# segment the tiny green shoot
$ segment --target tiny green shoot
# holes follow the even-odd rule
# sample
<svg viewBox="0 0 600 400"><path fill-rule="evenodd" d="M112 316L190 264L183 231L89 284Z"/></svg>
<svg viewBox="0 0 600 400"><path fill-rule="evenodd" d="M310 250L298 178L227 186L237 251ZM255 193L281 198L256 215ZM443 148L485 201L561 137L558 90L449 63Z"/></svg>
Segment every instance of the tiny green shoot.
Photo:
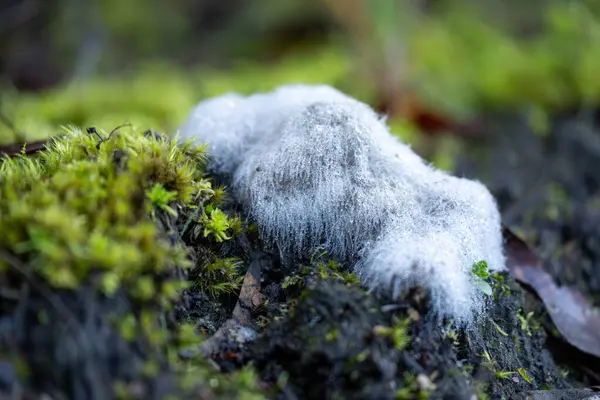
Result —
<svg viewBox="0 0 600 400"><path fill-rule="evenodd" d="M477 288L487 295L492 295L493 293L490 284L485 280L489 278L490 274L488 270L488 264L484 259L473 264L472 271L472 275L473 281Z"/></svg>

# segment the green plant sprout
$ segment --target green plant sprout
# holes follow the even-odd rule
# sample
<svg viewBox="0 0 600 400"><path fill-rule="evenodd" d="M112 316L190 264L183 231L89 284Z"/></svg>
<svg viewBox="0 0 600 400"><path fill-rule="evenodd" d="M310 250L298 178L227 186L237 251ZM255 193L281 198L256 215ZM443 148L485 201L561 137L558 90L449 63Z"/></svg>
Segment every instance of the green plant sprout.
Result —
<svg viewBox="0 0 600 400"><path fill-rule="evenodd" d="M492 289L490 284L485 280L489 278L490 274L488 270L488 265L486 261L482 260L473 264L472 271L472 278L473 282L478 289L490 297L493 293Z"/></svg>
<svg viewBox="0 0 600 400"><path fill-rule="evenodd" d="M204 237L209 237L207 236L212 235L217 242L221 242L225 240L229 240L231 236L228 236L227 231L230 227L230 221L227 215L223 211L218 208L210 209L207 208L207 212L209 212L209 215L205 214L203 217L204 229Z"/></svg>
<svg viewBox="0 0 600 400"><path fill-rule="evenodd" d="M148 197L153 206L158 208L164 211L173 216L177 216L177 212L168 204L172 202L177 198L177 192L173 191L167 191L162 184L156 184L151 187L153 188L147 193ZM151 211L154 220L156 216L154 207Z"/></svg>

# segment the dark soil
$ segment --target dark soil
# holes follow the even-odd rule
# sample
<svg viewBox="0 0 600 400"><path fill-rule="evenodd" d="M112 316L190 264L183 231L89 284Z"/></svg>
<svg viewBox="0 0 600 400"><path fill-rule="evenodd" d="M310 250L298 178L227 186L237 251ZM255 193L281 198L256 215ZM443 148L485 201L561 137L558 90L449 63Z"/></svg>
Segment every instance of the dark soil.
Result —
<svg viewBox="0 0 600 400"><path fill-rule="evenodd" d="M547 263L548 269L560 284L573 286L587 295L596 305L600 306L600 135L597 122L592 116L578 115L565 115L553 119L546 135L535 135L527 126L525 119L520 120L499 117L491 118L486 125L490 131L490 137L485 142L471 143L456 170L458 174L479 178L487 185L498 200L505 224L521 233Z"/></svg>
<svg viewBox="0 0 600 400"><path fill-rule="evenodd" d="M304 266L283 269L276 256L264 252L256 232L251 230L217 249L220 257L236 256L243 261L242 270L252 262L261 262L261 293L269 300L263 307L254 311L248 329L256 339L243 343L232 336L223 341L213 361L224 374L248 365L256 370L268 399L485 399L513 399L529 393L530 398L585 398L591 392L560 392L576 386L595 384L597 361L574 350L554 333L540 301L506 274L495 276L488 314L481 316L477 329L465 333L451 328L451 320L440 323L429 315L428 296L417 288L404 299L394 300L364 291L344 269L325 260L307 260ZM556 118L548 136L535 136L523 121L494 117L489 137L470 141L457 167L457 174L483 179L498 199L506 225L523 235L536 248L559 283L571 285L600 305L600 176L596 169L600 164L600 138L593 124L571 117ZM148 343L125 344L115 331L105 328L108 311L132 307L120 298L100 301L84 289L79 297L69 298L56 293L67 306L70 317L64 315L41 293L27 299L10 316L0 315L0 336L5 342L16 327L29 329L18 334L18 348L26 348L36 388L47 393L69 393L71 399L111 399L107 383L93 379L98 369L111 370L100 375L125 380L153 350ZM173 314L177 320L191 322L207 334L212 334L230 317L236 302L236 295L214 299L191 288ZM172 387L169 374L145 381L145 393L161 399ZM17 385L14 368L0 358L0 391ZM196 262L208 256L206 244L198 246L186 235L172 239L186 241ZM49 321L59 321L46 326L38 322L40 309ZM89 336L98 339L87 344Z"/></svg>
<svg viewBox="0 0 600 400"><path fill-rule="evenodd" d="M486 124L489 135L486 139L469 141L456 169L457 174L480 179L488 186L499 202L505 224L518 233L535 249L544 262L544 267L560 285L565 285L583 294L596 308L600 309L600 137L598 114L590 112L562 114L551 119L548 131L542 135L535 135L529 128L525 117L488 116ZM540 319L551 335L547 345L553 352L554 358L581 381L588 385L600 383L600 360L580 353L564 343L549 322L543 308L538 307ZM533 298L529 303L537 304Z"/></svg>
<svg viewBox="0 0 600 400"><path fill-rule="evenodd" d="M509 397L520 391L543 386L564 387L564 382L557 375L557 371L548 352L543 349L543 335L528 336L521 331L516 315L520 297L519 293L502 297L478 332L459 334L454 340L448 330L439 329L436 321L421 315L407 303L396 303L367 294L355 287L322 281L306 294L287 318L266 329L261 338L250 346L246 355L262 373L263 378L276 382L283 372L288 377L287 384L278 397L283 399L304 398L309 399L332 398L381 399L398 399L398 389L406 388L402 398L414 398L425 395L426 385L412 379L418 376L426 383L429 376L437 389L429 394L430 398L467 399L484 390L494 395ZM395 347L393 342L376 334L378 326L391 326L395 318L404 318L408 315L418 316L407 331L410 342L404 350ZM524 367L532 380L531 384L518 377L517 382L496 378L494 371L509 371ZM489 353L492 361L488 366L480 356L485 350ZM416 294L411 300L417 305ZM495 328L492 319L501 329ZM506 331L507 337L499 332Z"/></svg>

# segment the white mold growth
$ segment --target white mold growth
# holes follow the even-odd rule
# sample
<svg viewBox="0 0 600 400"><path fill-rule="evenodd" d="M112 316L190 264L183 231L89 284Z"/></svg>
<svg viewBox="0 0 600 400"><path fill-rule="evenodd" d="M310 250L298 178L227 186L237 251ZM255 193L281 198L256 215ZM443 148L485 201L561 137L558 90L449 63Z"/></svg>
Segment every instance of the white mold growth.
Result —
<svg viewBox="0 0 600 400"><path fill-rule="evenodd" d="M229 178L230 190L260 228L263 239L277 246L287 261L310 253L322 246L337 259L352 264L362 281L375 290L392 290L397 294L416 284L423 285L430 290L434 308L438 315L451 317L461 324L469 323L483 308L483 295L471 282L471 268L476 261L485 260L492 272L504 269L499 213L494 199L483 185L477 182L451 176L428 165L406 145L390 134L383 120L369 107L328 86L289 85L268 93L245 97L235 94L228 94L201 102L180 129L180 140L195 138L200 143L208 143L214 172Z"/></svg>

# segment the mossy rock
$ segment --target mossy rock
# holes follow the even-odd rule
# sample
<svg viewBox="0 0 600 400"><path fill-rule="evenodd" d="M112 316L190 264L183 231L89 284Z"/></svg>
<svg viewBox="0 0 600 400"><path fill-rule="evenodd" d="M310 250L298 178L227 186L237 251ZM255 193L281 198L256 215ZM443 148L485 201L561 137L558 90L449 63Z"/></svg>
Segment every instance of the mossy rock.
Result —
<svg viewBox="0 0 600 400"><path fill-rule="evenodd" d="M192 325L178 322L175 313L183 289L193 283L193 277L203 276L202 290L235 291L240 280L230 258L219 263L222 243L241 230L240 222L217 208L223 193L204 177L204 149L175 143L158 135L148 135L124 127L109 134L72 128L50 144L49 149L34 157L25 156L2 160L0 168L0 285L2 300L0 311L0 355L9 363L0 381L0 389L13 394L18 390L35 397L103 399L114 398L164 398L168 395L194 396L204 398L261 398L252 371L248 370L229 376L218 374L205 362L184 363L177 358L177 349L203 340ZM202 251L202 257L192 257L184 239ZM5 380L14 371L13 379Z"/></svg>

